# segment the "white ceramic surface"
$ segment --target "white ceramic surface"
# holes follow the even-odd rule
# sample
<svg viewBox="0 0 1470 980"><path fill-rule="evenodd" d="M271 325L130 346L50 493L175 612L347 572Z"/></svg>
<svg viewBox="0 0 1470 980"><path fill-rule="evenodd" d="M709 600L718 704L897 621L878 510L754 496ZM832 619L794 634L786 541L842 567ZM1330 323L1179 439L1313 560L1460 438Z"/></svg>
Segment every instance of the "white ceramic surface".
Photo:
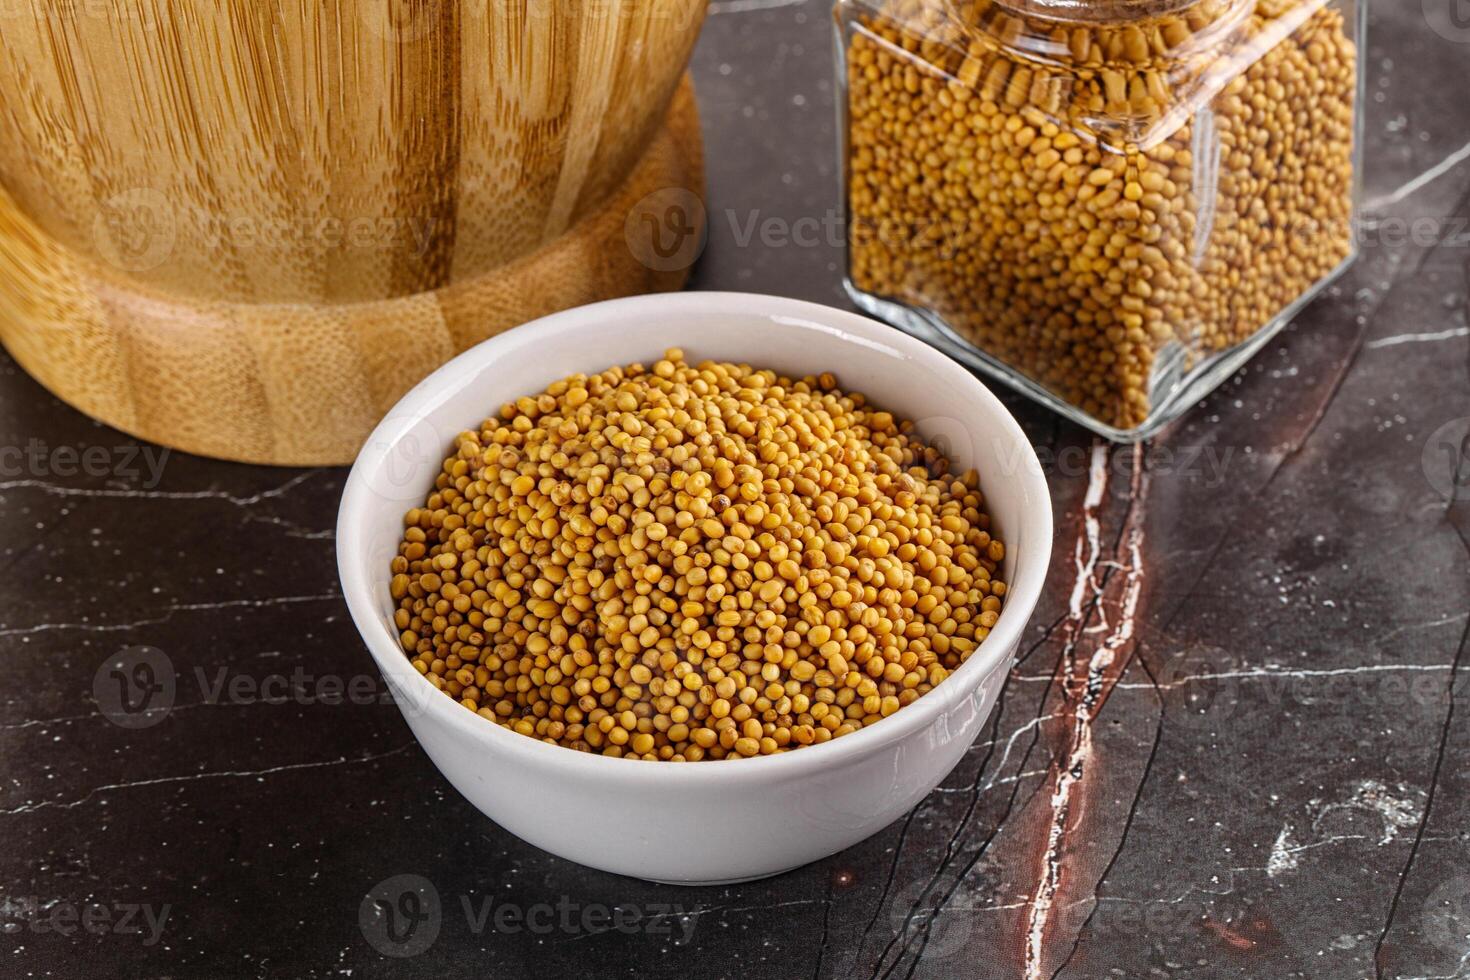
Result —
<svg viewBox="0 0 1470 980"><path fill-rule="evenodd" d="M629 298L569 310L504 333L455 358L412 390L370 436L347 480L337 528L339 572L350 613L422 747L448 780L475 806L510 832L559 856L607 871L667 882L714 883L768 876L832 854L880 830L915 805L958 763L992 708L1043 586L1053 540L1050 499L1039 463L1020 427L996 398L971 374L930 347L890 327L851 313L790 299L731 293L682 293ZM1002 575L1011 587L996 628L965 664L934 691L880 723L826 743L768 757L683 764L612 758L577 752L512 733L470 712L437 691L413 669L397 642L387 581L406 510L422 503L454 437L513 399L569 374L638 361L649 363L669 347L681 346L692 359L736 360L798 376L832 370L845 390L859 391L939 441L960 468L975 466L998 534L1008 547Z"/></svg>

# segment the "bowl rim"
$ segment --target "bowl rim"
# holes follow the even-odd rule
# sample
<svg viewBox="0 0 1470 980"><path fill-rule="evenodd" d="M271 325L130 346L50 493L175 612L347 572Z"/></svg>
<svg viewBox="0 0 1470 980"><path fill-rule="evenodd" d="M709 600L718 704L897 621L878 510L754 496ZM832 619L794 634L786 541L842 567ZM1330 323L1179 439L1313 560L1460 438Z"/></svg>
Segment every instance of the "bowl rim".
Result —
<svg viewBox="0 0 1470 980"><path fill-rule="evenodd" d="M714 780L724 783L752 782L855 761L924 729L985 681L1016 647L1039 600L1049 566L1053 541L1051 498L1036 452L1015 418L977 377L936 349L902 331L856 313L806 301L757 293L692 291L627 297L589 304L551 314L491 337L447 361L401 398L369 436L348 474L339 508L335 535L339 579L351 618L392 691L423 690L421 717L449 727L465 738L533 763L593 779L621 778L680 784ZM404 418L420 418L460 394L466 381L505 353L533 344L555 350L557 340L605 326L607 318L635 314L664 318L715 313L775 321L839 343L881 344L965 390L975 410L966 415L980 431L1004 437L1019 465L1004 478L1023 482L1023 495L1041 504L1025 517L1028 548L1016 557L1018 574L1008 583L1007 600L996 625L966 661L934 689L890 717L839 738L774 755L718 760L719 765L679 764L581 752L509 730L468 710L435 687L411 665L396 636L378 617L373 599L374 589L387 587L388 575L370 579L358 565L366 544L357 515L383 505L370 484L406 431L400 428ZM485 412L510 399L491 395L485 399ZM901 415L902 406L883 406Z"/></svg>

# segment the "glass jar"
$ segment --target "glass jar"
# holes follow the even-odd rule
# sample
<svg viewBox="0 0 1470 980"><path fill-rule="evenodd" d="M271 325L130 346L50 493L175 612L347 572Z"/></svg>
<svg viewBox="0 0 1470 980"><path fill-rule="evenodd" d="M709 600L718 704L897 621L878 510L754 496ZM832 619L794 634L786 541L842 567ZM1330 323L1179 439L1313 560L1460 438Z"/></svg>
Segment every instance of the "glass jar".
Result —
<svg viewBox="0 0 1470 980"><path fill-rule="evenodd" d="M837 0L849 292L857 304L1116 441L1137 441L1159 430L1232 373L1354 259L1362 96L1358 56L1366 13L1359 0Z"/></svg>

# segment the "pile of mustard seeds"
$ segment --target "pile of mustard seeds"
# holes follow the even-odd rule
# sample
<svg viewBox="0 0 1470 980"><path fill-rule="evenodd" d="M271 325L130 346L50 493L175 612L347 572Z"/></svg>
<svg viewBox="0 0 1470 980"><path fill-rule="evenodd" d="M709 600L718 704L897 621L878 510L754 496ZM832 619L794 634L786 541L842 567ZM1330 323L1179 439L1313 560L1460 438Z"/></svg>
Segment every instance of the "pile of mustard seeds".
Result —
<svg viewBox="0 0 1470 980"><path fill-rule="evenodd" d="M985 0L871 0L875 12L860 15L847 45L847 126L851 280L860 291L934 312L972 344L1108 426L1127 430L1144 424L1156 407L1152 390L1156 364L1164 352L1182 348L1190 364L1248 340L1352 254L1357 50L1340 7L1315 0L1256 0L1223 42L1205 42L1241 4L1202 0L1179 11L1133 20L1122 14L1146 4L1117 4L1119 21L1067 25L1049 16L1015 14L1028 6ZM1162 120L1183 116L1167 137L1140 145L1099 128L1106 119L1151 133ZM1202 64L1230 73L1230 81L1205 104L1188 101ZM1047 57L1005 42L1016 37L1047 45Z"/></svg>
<svg viewBox="0 0 1470 980"><path fill-rule="evenodd" d="M409 510L390 585L402 645L421 674L464 707L517 732L574 749L653 760L690 761L771 754L840 737L892 715L942 682L983 642L999 616L1007 585L996 577L1005 547L993 537L975 472L952 476L944 456L918 439L911 426L841 390L831 374L793 379L731 363L689 364L676 348L655 363L568 377L459 436L423 507Z"/></svg>

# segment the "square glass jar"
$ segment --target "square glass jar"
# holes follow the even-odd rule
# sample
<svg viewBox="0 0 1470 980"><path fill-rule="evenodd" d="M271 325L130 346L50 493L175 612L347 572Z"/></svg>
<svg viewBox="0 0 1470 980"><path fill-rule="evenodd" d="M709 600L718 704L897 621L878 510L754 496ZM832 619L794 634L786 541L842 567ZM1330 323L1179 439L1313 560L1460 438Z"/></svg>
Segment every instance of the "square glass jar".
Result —
<svg viewBox="0 0 1470 980"><path fill-rule="evenodd" d="M1367 7L1358 0L836 0L848 291L857 305L1116 441L1146 439L1200 400L1257 350L1356 258L1363 91L1359 59Z"/></svg>

